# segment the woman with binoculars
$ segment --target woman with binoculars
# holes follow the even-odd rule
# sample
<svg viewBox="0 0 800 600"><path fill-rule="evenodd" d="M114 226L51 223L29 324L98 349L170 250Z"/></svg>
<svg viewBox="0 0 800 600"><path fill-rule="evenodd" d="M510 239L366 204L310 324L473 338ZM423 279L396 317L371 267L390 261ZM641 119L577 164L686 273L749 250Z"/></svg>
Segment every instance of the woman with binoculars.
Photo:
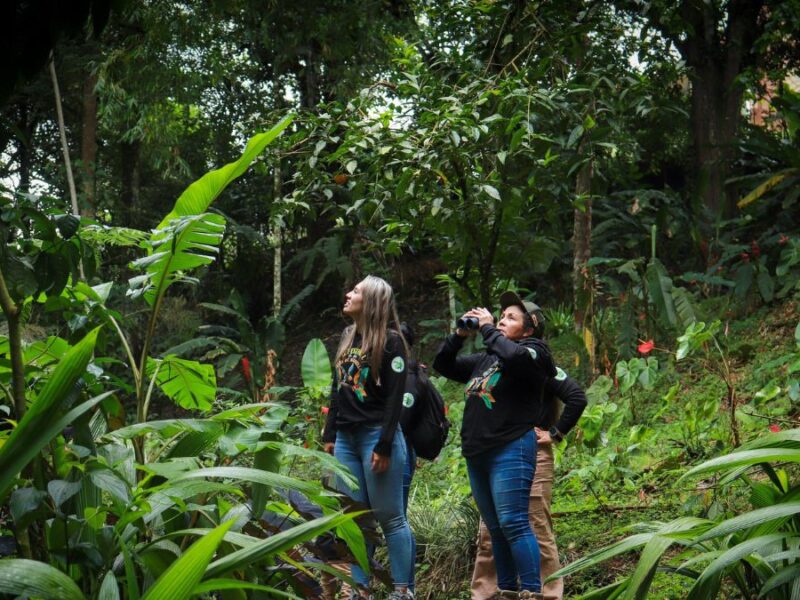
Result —
<svg viewBox="0 0 800 600"><path fill-rule="evenodd" d="M358 481L358 490L348 491L341 481L337 487L371 509L385 536L394 588L389 600L413 600L413 592L408 589L414 576L413 538L405 516L403 497L403 484L407 450L404 438L399 432L398 421L401 413L407 368L407 347L400 333L392 288L381 278L368 276L347 294L342 312L354 322L344 330L335 361L335 373L328 415L323 436L326 451L332 454L354 474ZM352 567L352 576L358 587L351 592L351 600L370 600L367 575L357 565Z"/></svg>
<svg viewBox="0 0 800 600"><path fill-rule="evenodd" d="M491 538L497 574L498 590L493 598L541 599L540 560L539 547L528 520L529 494L535 471L536 441L534 426L543 420L543 412L549 409L543 402L543 390L547 379L556 376L556 369L547 344L532 336L539 322L532 303L523 301L515 292L506 292L499 297L503 315L495 328L492 313L484 308L474 308L463 315L454 334L448 336L434 360L433 367L445 377L466 384L466 401L461 431L463 455L466 459L472 493ZM465 337L481 333L486 348L484 352L458 357Z"/></svg>

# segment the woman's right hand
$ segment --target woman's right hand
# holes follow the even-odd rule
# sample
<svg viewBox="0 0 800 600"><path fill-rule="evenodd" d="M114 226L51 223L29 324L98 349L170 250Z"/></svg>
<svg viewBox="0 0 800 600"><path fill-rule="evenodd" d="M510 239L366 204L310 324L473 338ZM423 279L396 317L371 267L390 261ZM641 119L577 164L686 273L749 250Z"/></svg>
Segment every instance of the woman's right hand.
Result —
<svg viewBox="0 0 800 600"><path fill-rule="evenodd" d="M324 444L324 451L332 455L334 454L335 443L331 442L328 442Z"/></svg>

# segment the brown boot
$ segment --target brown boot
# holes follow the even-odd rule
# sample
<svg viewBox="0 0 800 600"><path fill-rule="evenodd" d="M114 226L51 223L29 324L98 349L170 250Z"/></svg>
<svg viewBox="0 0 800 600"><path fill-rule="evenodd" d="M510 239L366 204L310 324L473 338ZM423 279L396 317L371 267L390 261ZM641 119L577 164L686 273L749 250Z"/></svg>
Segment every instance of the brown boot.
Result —
<svg viewBox="0 0 800 600"><path fill-rule="evenodd" d="M518 592L509 590L505 590L497 589L493 595L491 596L489 600L510 600L519 598Z"/></svg>
<svg viewBox="0 0 800 600"><path fill-rule="evenodd" d="M516 598L520 600L543 600L543 596L541 592L536 592L522 591L517 594Z"/></svg>

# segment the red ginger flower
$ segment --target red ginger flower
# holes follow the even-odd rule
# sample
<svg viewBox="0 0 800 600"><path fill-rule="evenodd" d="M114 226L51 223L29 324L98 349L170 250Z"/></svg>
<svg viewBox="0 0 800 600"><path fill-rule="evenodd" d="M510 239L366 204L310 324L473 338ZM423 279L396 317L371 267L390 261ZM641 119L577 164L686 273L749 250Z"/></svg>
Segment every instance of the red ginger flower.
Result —
<svg viewBox="0 0 800 600"><path fill-rule="evenodd" d="M250 384L252 376L251 372L251 368L249 359L245 355L241 360L242 369L244 377L247 383Z"/></svg>
<svg viewBox="0 0 800 600"><path fill-rule="evenodd" d="M329 412L329 407L325 406L322 406L321 409L322 414L328 414Z"/></svg>
<svg viewBox="0 0 800 600"><path fill-rule="evenodd" d="M782 430L781 429L777 424L773 424L769 426L769 430L774 433L780 432Z"/></svg>
<svg viewBox="0 0 800 600"><path fill-rule="evenodd" d="M759 258L760 256L760 247L757 241L753 240L751 243L751 252L754 258Z"/></svg>

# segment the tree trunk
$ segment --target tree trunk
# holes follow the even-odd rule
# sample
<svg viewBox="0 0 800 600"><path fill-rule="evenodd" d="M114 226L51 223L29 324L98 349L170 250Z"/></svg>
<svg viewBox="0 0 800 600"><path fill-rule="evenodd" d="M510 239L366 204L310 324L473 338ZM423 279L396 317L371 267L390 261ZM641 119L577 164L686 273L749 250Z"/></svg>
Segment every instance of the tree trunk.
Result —
<svg viewBox="0 0 800 600"><path fill-rule="evenodd" d="M691 134L695 155L697 196L714 217L732 216L736 200L733 190L726 190L726 180L736 152L736 137L741 116L740 112L744 89L738 81L740 74L756 60L752 48L764 28L759 19L764 6L763 0L731 0L727 8L727 15L719 13L711 3L686 0L681 4L681 15L686 22L689 33L684 40L672 37L689 67L692 85L691 98Z"/></svg>
<svg viewBox="0 0 800 600"><path fill-rule="evenodd" d="M282 306L282 223L279 216L275 215L272 219L272 226L271 239L274 249L273 294L273 316L276 320L279 317ZM276 164L274 168L273 193L273 206L280 202L282 191L282 174L279 155L276 159Z"/></svg>
<svg viewBox="0 0 800 600"><path fill-rule="evenodd" d="M582 333L585 326L591 319L592 284L587 265L591 255L592 213L591 186L593 174L593 163L590 159L578 171L575 188L576 197L581 198L581 207L574 208L574 222L573 245L574 254L573 267L574 325L576 333ZM580 155L586 143L582 142L579 151Z"/></svg>
<svg viewBox="0 0 800 600"><path fill-rule="evenodd" d="M80 215L77 198L77 195L66 134L61 98L55 67L54 59L51 57L49 67L55 100L58 125L59 129L66 174L73 215Z"/></svg>
<svg viewBox="0 0 800 600"><path fill-rule="evenodd" d="M83 93L83 120L81 154L81 161L82 183L84 202L82 215L92 217L96 211L95 188L95 171L98 147L97 140L97 95L95 89L97 82L97 74L91 73L84 82Z"/></svg>
<svg viewBox="0 0 800 600"><path fill-rule="evenodd" d="M140 155L141 147L138 141L121 143L120 148L121 166L121 200L122 204L121 211L126 226L134 227L138 226L138 211L140 207Z"/></svg>

